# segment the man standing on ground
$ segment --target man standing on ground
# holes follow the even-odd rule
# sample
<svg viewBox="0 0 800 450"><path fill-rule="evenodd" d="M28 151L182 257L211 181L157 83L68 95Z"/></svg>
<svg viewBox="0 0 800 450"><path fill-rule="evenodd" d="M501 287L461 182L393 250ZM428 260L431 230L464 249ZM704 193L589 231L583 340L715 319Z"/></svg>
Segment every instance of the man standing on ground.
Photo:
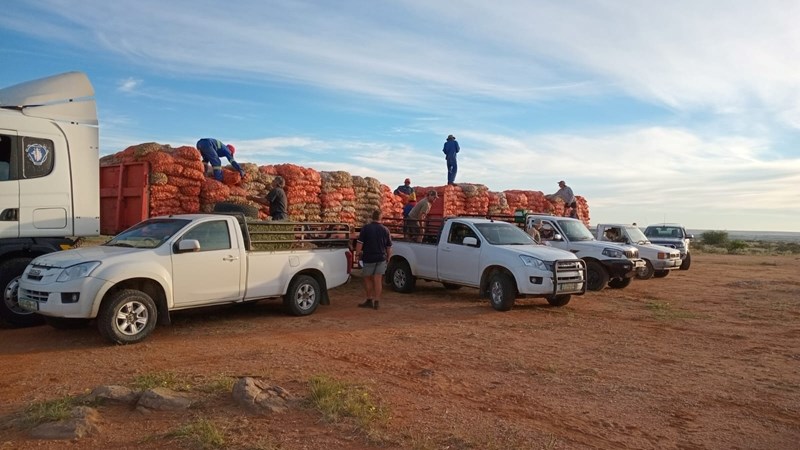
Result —
<svg viewBox="0 0 800 450"><path fill-rule="evenodd" d="M391 257L392 243L389 231L381 222L381 211L376 209L372 214L372 222L361 228L356 247L356 258L363 263L362 272L367 300L357 305L360 307L378 309L382 290L383 276L386 270L388 262Z"/></svg>
<svg viewBox="0 0 800 450"><path fill-rule="evenodd" d="M226 157L233 168L238 171L244 179L245 173L238 163L234 159L235 147L232 145L224 145L220 140L209 138L203 138L197 142L196 147L201 154L203 163L211 166L216 180L223 181L221 157Z"/></svg>
<svg viewBox="0 0 800 450"><path fill-rule="evenodd" d="M543 223L541 219L534 219L531 227L528 231L529 234L538 245L542 243L541 231Z"/></svg>
<svg viewBox="0 0 800 450"><path fill-rule="evenodd" d="M452 185L455 184L455 179L457 172L457 159L456 155L460 150L459 145L455 138L452 134L448 136L443 148L443 152L446 156L446 160L448 175L448 185Z"/></svg>
<svg viewBox="0 0 800 450"><path fill-rule="evenodd" d="M422 242L424 231L424 223L431 208L433 202L439 197L435 190L429 190L426 197L419 201L411 210L408 215L409 227L409 232L412 238L418 242Z"/></svg>

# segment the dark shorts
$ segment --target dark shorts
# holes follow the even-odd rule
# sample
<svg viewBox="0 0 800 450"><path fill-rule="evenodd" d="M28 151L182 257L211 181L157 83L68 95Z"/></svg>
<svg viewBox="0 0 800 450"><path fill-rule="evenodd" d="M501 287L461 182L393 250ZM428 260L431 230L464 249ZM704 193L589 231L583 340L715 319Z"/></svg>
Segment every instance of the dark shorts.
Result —
<svg viewBox="0 0 800 450"><path fill-rule="evenodd" d="M387 265L387 261L380 261L382 262L370 263L364 263L362 269L362 275L370 276L373 275L384 275L386 271Z"/></svg>

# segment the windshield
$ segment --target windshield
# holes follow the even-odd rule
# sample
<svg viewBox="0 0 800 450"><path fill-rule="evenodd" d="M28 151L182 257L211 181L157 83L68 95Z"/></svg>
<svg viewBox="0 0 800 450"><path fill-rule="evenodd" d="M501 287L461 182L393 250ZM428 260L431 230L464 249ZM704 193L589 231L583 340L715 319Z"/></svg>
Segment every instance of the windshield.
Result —
<svg viewBox="0 0 800 450"><path fill-rule="evenodd" d="M631 240L631 242L639 244L644 243L650 242L649 241L643 232L637 227L632 226L628 226L624 228L628 234L628 235Z"/></svg>
<svg viewBox="0 0 800 450"><path fill-rule="evenodd" d="M684 238L682 229L680 227L670 226L650 226L646 228L644 233L646 237L653 238L673 238L680 239Z"/></svg>
<svg viewBox="0 0 800 450"><path fill-rule="evenodd" d="M484 237L486 241L493 245L526 245L535 244L532 238L518 227L514 225L504 222L494 222L492 223L480 223L475 225L479 232Z"/></svg>
<svg viewBox="0 0 800 450"><path fill-rule="evenodd" d="M558 224L568 240L571 241L580 241L595 240L592 234L583 223L577 220L559 220Z"/></svg>
<svg viewBox="0 0 800 450"><path fill-rule="evenodd" d="M128 229L116 236L112 240L102 245L109 246L115 246L141 248L156 248L169 239L179 230L183 228L190 221L185 219L151 219L140 223Z"/></svg>

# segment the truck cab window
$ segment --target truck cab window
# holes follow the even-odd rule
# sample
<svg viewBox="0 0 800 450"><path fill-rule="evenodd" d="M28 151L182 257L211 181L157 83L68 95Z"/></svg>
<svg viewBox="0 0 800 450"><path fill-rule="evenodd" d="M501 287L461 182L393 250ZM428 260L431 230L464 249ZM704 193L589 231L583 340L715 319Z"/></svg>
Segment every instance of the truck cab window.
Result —
<svg viewBox="0 0 800 450"><path fill-rule="evenodd" d="M27 179L45 177L53 171L55 154L53 141L46 139L27 137L22 137L22 178Z"/></svg>
<svg viewBox="0 0 800 450"><path fill-rule="evenodd" d="M230 249L231 245L227 222L223 220L218 221L204 222L193 228L184 235L182 239L195 239L199 241L200 245L200 251L206 251Z"/></svg>
<svg viewBox="0 0 800 450"><path fill-rule="evenodd" d="M13 179L11 175L11 157L14 137L6 135L0 135L0 181L5 181Z"/></svg>

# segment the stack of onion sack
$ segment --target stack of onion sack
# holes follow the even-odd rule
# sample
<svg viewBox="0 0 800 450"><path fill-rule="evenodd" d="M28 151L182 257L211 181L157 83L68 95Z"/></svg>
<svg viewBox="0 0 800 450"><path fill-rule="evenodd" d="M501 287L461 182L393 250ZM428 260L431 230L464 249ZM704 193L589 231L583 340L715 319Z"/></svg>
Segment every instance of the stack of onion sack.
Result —
<svg viewBox="0 0 800 450"><path fill-rule="evenodd" d="M580 196L576 196L576 200L579 217L588 227L591 221L590 220L589 210L588 203L584 197Z"/></svg>
<svg viewBox="0 0 800 450"><path fill-rule="evenodd" d="M200 159L200 154L194 147L186 146L174 148L156 143L144 143L129 147L118 153L101 158L100 166L114 165L122 163L147 161L150 165L149 184L149 206L150 216L190 213L200 212L200 202L199 197L205 180L204 167Z"/></svg>
<svg viewBox="0 0 800 450"><path fill-rule="evenodd" d="M434 190L438 193L438 198L431 211L437 211L437 215L440 207L441 207L441 213L444 217L461 215L465 212L466 198L464 193L458 185L447 185L443 186L416 187L417 199L419 201L425 197L429 191ZM441 206L436 205L441 203Z"/></svg>
<svg viewBox="0 0 800 450"><path fill-rule="evenodd" d="M489 198L488 211L488 215L509 215L513 213L513 211L509 206L506 196L505 192L495 192L491 191L487 193Z"/></svg>
<svg viewBox="0 0 800 450"><path fill-rule="evenodd" d="M381 212L383 217L392 217L397 218L402 217L402 211L403 207L407 201L408 195L395 195L390 187L386 185L381 185L382 196L381 197ZM405 198L406 201L402 200Z"/></svg>
<svg viewBox="0 0 800 450"><path fill-rule="evenodd" d="M313 169L307 168L292 164L280 164L274 166L275 172L284 178L285 182L284 188L287 198L289 220L294 221L302 221L317 222L321 221L320 193L321 191L321 177L319 172Z"/></svg>
<svg viewBox="0 0 800 450"><path fill-rule="evenodd" d="M343 222L353 225L356 221L356 196L353 184L353 178L347 171L320 171L321 181L320 204L322 213L321 216L323 222Z"/></svg>
<svg viewBox="0 0 800 450"><path fill-rule="evenodd" d="M489 205L489 190L487 186L480 184L459 183L457 186L460 188L463 193L465 201L463 213L469 215L483 215L487 214Z"/></svg>
<svg viewBox="0 0 800 450"><path fill-rule="evenodd" d="M352 181L356 199L355 212L355 221L354 226L359 227L371 221L372 211L382 208L382 191L381 184L377 179L370 177L352 176Z"/></svg>

